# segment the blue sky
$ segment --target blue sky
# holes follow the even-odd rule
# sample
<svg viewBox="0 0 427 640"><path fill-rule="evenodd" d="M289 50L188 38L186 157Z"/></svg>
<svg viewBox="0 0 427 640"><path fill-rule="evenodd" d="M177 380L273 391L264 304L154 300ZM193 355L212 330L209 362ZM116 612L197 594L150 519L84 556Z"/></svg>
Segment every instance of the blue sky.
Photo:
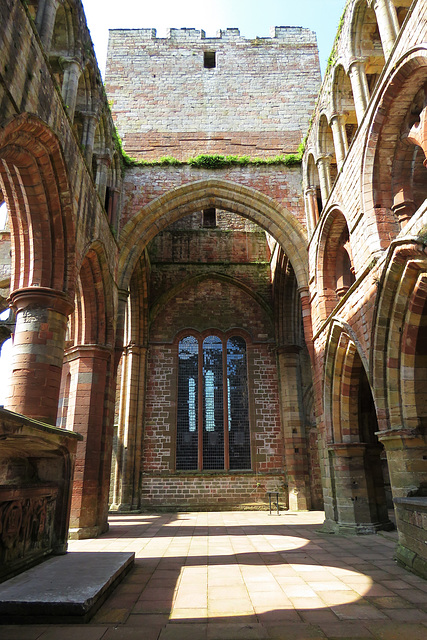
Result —
<svg viewBox="0 0 427 640"><path fill-rule="evenodd" d="M102 73L104 71L109 28L156 28L158 37L164 37L168 27L191 27L205 29L207 36L214 36L219 28L238 27L243 37L267 37L271 26L302 26L314 30L317 34L320 53L320 60L323 74L330 53L340 18L345 5L345 0L215 0L211 3L204 0L160 0L149 2L141 0L83 0L89 27Z"/></svg>

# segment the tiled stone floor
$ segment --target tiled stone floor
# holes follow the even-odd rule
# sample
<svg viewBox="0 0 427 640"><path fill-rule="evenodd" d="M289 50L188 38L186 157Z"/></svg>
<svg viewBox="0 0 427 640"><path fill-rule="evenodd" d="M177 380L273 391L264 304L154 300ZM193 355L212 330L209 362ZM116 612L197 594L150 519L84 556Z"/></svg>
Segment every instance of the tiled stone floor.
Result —
<svg viewBox="0 0 427 640"><path fill-rule="evenodd" d="M0 640L256 640L260 639L297 640L320 638L375 638L379 640L427 640L427 582L396 566L392 557L397 538L395 534L348 537L318 533L324 514L319 512L299 513L284 512L279 516L261 512L112 515L110 532L96 540L70 542L70 552L101 551L135 551L137 565L107 600L88 625L0 626Z"/></svg>

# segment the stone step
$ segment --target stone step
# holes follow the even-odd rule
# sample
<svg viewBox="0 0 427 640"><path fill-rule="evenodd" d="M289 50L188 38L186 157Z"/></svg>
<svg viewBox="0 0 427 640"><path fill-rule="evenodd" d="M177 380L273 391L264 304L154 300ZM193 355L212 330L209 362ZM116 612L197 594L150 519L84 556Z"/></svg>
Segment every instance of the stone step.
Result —
<svg viewBox="0 0 427 640"><path fill-rule="evenodd" d="M70 552L65 555L53 557L9 580L0 585L0 624L73 623L86 622L90 619L112 591L134 565L134 553L122 552Z"/></svg>

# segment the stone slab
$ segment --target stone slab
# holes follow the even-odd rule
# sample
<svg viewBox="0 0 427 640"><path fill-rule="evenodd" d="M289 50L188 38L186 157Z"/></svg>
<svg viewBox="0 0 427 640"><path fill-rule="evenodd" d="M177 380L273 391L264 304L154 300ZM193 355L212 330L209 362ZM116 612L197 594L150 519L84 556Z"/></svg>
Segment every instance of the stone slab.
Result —
<svg viewBox="0 0 427 640"><path fill-rule="evenodd" d="M28 623L87 622L102 604L106 598L133 566L135 553L126 552L70 552L62 556L56 556L30 569L0 585L0 624L18 623Z"/></svg>

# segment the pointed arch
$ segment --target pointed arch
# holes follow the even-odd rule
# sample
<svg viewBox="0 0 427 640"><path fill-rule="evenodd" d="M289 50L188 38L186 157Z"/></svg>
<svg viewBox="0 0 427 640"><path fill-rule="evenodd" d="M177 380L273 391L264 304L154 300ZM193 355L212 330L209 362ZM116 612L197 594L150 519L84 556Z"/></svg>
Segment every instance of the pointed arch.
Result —
<svg viewBox="0 0 427 640"><path fill-rule="evenodd" d="M121 252L119 261L120 289L127 288L136 263L147 243L160 231L173 222L191 213L213 207L235 213L251 220L269 232L281 245L292 263L297 279L299 287L307 286L308 281L307 246L306 233L299 221L284 207L254 189L223 180L212 179L197 181L172 190L151 202L129 221L122 230L119 239L119 244Z"/></svg>
<svg viewBox="0 0 427 640"><path fill-rule="evenodd" d="M273 321L273 315L271 307L267 304L263 298L247 285L235 278L218 273L210 272L206 274L194 276L186 279L170 289L164 294L155 300L152 305L150 311L150 324L155 318L168 303L171 300L179 293L199 283L209 280L217 280L240 289L262 308L264 312L271 322Z"/></svg>

